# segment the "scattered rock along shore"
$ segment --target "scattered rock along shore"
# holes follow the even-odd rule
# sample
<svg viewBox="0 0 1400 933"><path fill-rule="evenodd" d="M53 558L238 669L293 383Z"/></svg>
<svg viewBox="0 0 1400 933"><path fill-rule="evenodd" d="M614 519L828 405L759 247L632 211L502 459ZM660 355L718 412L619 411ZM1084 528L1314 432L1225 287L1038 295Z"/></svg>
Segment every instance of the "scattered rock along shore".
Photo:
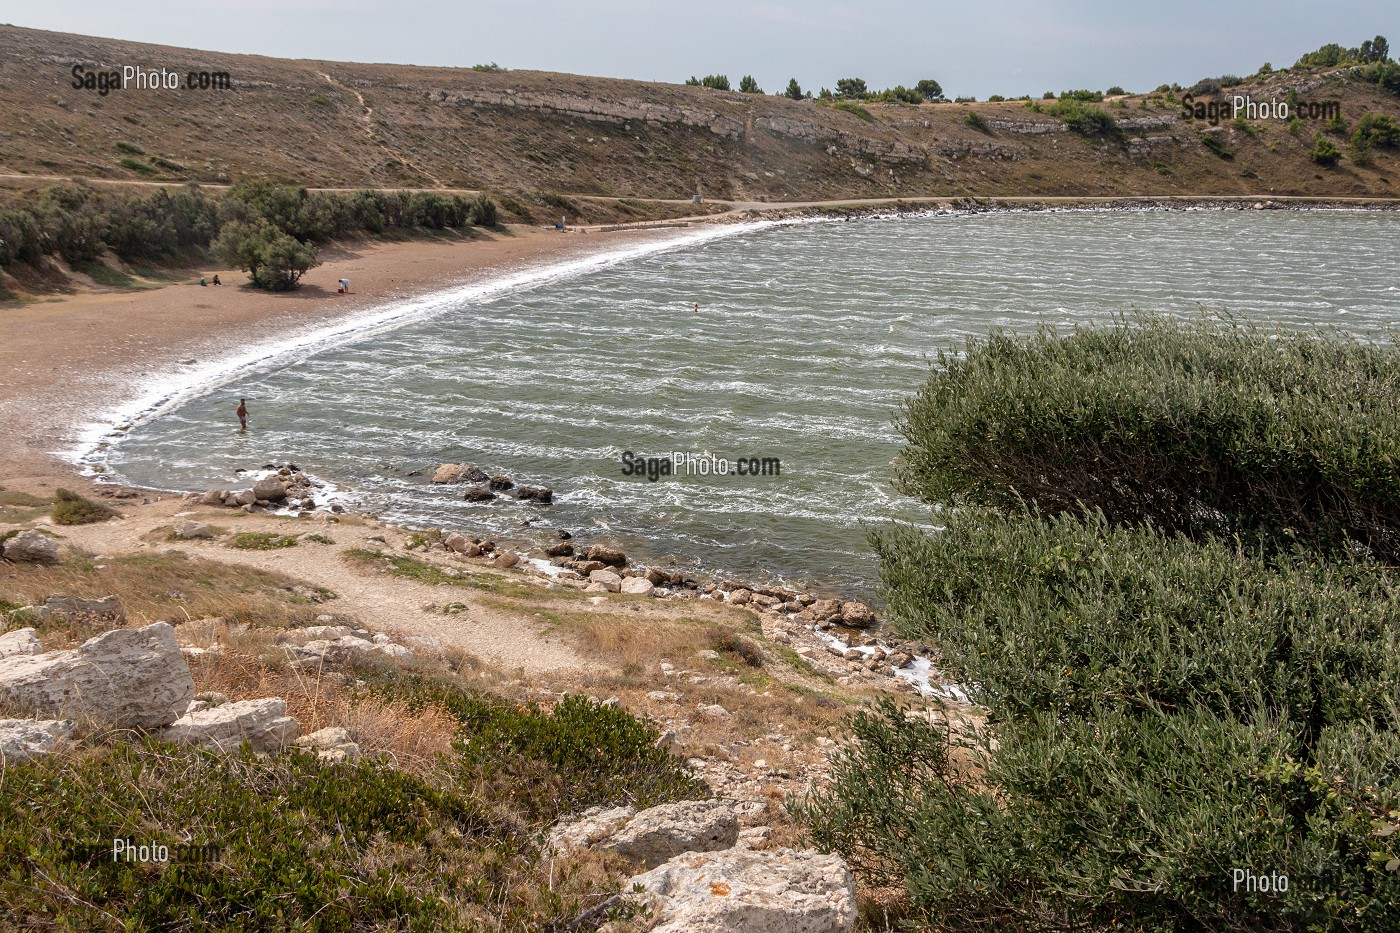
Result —
<svg viewBox="0 0 1400 933"><path fill-rule="evenodd" d="M750 610L759 616L764 637L791 648L815 669L833 677L843 686L880 683L905 692L965 699L956 685L942 683L935 667L936 655L931 646L903 640L883 628L874 610L862 601L828 598L790 588L691 578L679 571L635 565L622 550L603 544L582 545L569 531L557 531L557 541L534 549L433 527L420 533L425 549L461 559L546 577L555 585L579 589L592 594L613 594L676 600L715 600ZM198 505L236 509L249 513L264 511L304 514L326 507L335 514L346 512L340 503L316 499L325 484L293 463L263 465L249 490L215 489L185 497ZM509 476L468 463L444 463L431 470L430 483L456 491L464 486L467 501L487 502L505 494L536 505L552 504L554 491L547 487L518 484ZM207 537L212 533L209 525L187 521L176 527L175 537L188 540Z"/></svg>

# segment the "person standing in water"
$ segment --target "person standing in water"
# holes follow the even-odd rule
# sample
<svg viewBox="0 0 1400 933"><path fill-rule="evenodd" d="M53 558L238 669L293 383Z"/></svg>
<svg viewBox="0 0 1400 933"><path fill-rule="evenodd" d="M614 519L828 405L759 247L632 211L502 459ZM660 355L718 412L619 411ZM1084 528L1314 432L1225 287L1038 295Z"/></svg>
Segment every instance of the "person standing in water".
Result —
<svg viewBox="0 0 1400 933"><path fill-rule="evenodd" d="M247 426L247 413L246 400L241 398L235 412L240 422L241 430L246 432Z"/></svg>
<svg viewBox="0 0 1400 933"><path fill-rule="evenodd" d="M695 302L693 312L694 313L698 314L699 308L699 304Z"/></svg>

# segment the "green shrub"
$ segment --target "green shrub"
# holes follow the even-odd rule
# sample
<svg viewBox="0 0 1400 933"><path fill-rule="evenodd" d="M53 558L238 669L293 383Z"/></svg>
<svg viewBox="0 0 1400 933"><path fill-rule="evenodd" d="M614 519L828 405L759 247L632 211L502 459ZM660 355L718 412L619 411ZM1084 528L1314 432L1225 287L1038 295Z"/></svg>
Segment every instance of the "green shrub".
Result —
<svg viewBox="0 0 1400 933"><path fill-rule="evenodd" d="M1333 730L1339 753L1324 767L1309 767L1287 759L1288 728L1268 721L1219 720L1193 709L1134 716L1108 712L1087 721L1046 714L998 725L996 749L952 738L946 729L886 702L854 718L851 742L831 758L832 784L795 805L818 846L845 854L861 879L874 886L902 885L909 899L901 928L928 930L1207 930L1378 933L1391 930L1400 902L1400 873L1386 870L1397 854L1394 776L1382 763L1400 752L1400 742L1369 736L1368 768L1353 768L1345 730ZM1288 877L1287 893L1251 893L1235 887L1235 869ZM1389 780L1387 792L1365 782Z"/></svg>
<svg viewBox="0 0 1400 933"><path fill-rule="evenodd" d="M303 243L281 231L264 219L253 223L234 221L226 224L212 245L213 252L222 260L233 267L248 271L252 282L255 286L275 291L295 289L303 273L318 264L316 247L308 243Z"/></svg>
<svg viewBox="0 0 1400 933"><path fill-rule="evenodd" d="M328 764L302 752L266 760L252 754L223 759L208 752L151 743L100 748L70 759L9 763L0 790L0 848L7 852L7 877L0 887L0 915L8 929L24 928L42 917L55 928L82 929L117 927L144 930L190 928L235 930L461 929L464 911L476 904L503 911L506 898L480 875L500 877L529 850L528 840L468 794L434 788L383 763ZM142 863L111 860L113 839L175 848L182 843L217 846L216 859ZM494 860L473 855L478 848L497 852Z"/></svg>
<svg viewBox="0 0 1400 933"><path fill-rule="evenodd" d="M1058 95L1058 99L1062 101L1071 100L1085 102L1097 102L1102 101L1105 96L1103 92L1084 89L1063 91Z"/></svg>
<svg viewBox="0 0 1400 933"><path fill-rule="evenodd" d="M1314 554L1255 556L1234 543L1163 536L1152 527L1116 527L1098 513L1040 518L966 507L945 518L946 530L930 535L900 528L874 537L888 612L903 637L938 645L944 666L1001 719L1030 718L1046 710L1061 716L1091 718L1102 713L1189 709L1243 722L1264 716L1297 729L1288 754L1311 763L1323 728L1356 722L1400 735L1400 710L1386 703L1400 673L1400 596L1389 573L1360 559L1319 560Z"/></svg>
<svg viewBox="0 0 1400 933"><path fill-rule="evenodd" d="M1204 133L1201 137L1202 144L1209 150L1220 158L1231 161L1234 157L1234 153L1219 136L1213 133Z"/></svg>
<svg viewBox="0 0 1400 933"><path fill-rule="evenodd" d="M496 203L484 193L478 193L471 203L470 210L470 221L473 225L491 228L499 226L499 213Z"/></svg>
<svg viewBox="0 0 1400 933"><path fill-rule="evenodd" d="M1400 412L1392 403L1400 394L1400 362L1394 347L1335 336L1268 332L1247 323L1180 322L1171 319L1145 318L1059 335L1046 330L1025 338L1003 334L968 343L965 354L941 353L931 381L905 407L899 424L908 442L900 477L906 492L930 502L985 504L1013 510L1028 504L1050 514L1100 508L1114 523L1151 523L1162 531L1233 536L1331 548L1364 545L1383 560L1400 558Z"/></svg>
<svg viewBox="0 0 1400 933"><path fill-rule="evenodd" d="M1314 162L1325 167L1334 167L1340 159L1341 153L1337 146L1329 140L1319 137L1316 141L1313 149L1308 157Z"/></svg>
<svg viewBox="0 0 1400 933"><path fill-rule="evenodd" d="M157 174L157 170L151 165L132 157L124 157L117 162L120 166L144 175L152 175Z"/></svg>
<svg viewBox="0 0 1400 933"><path fill-rule="evenodd" d="M51 517L56 525L76 525L89 524L104 521L115 516L115 511L101 504L92 501L64 488L58 488L56 492Z"/></svg>
<svg viewBox="0 0 1400 933"><path fill-rule="evenodd" d="M1367 112L1358 119L1352 138L1353 145L1360 140L1369 145L1389 149L1400 148L1400 126L1392 116Z"/></svg>
<svg viewBox="0 0 1400 933"><path fill-rule="evenodd" d="M1112 115L1077 98L1060 98L1053 107L1046 108L1048 112L1062 120L1071 131L1087 137L1120 137L1121 133Z"/></svg>
<svg viewBox="0 0 1400 933"><path fill-rule="evenodd" d="M620 708L575 695L565 696L547 713L534 704L516 705L495 697L416 677L365 674L370 692L417 706L431 703L444 708L461 724L457 743L462 765L470 774L463 780L471 784L486 782L513 805L546 822L569 812L601 804L631 804L639 807L708 796L705 785L689 775L678 758L658 746L659 732Z"/></svg>
<svg viewBox="0 0 1400 933"><path fill-rule="evenodd" d="M146 153L140 147L123 141L120 141L115 144L115 148L120 152L130 155L143 155Z"/></svg>
<svg viewBox="0 0 1400 933"><path fill-rule="evenodd" d="M968 126L980 132L987 133L992 132L985 118L975 112L969 111L964 119L964 123Z"/></svg>
<svg viewBox="0 0 1400 933"><path fill-rule="evenodd" d="M239 532L229 539L227 546L235 549L254 550L273 550L294 547L298 545L298 537L294 535L283 535L270 532Z"/></svg>
<svg viewBox="0 0 1400 933"><path fill-rule="evenodd" d="M832 102L831 106L836 109L852 114L866 121L873 121L874 117L866 108L853 100L843 99L837 99Z"/></svg>
<svg viewBox="0 0 1400 933"><path fill-rule="evenodd" d="M754 77L750 75L746 75L741 78L739 89L740 93L759 94L764 93Z"/></svg>

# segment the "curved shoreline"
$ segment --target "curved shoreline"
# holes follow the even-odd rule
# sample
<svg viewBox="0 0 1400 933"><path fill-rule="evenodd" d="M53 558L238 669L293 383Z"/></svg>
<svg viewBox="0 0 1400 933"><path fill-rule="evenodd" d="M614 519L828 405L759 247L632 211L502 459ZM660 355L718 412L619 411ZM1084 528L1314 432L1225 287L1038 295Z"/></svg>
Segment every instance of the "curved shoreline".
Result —
<svg viewBox="0 0 1400 933"><path fill-rule="evenodd" d="M89 476L105 476L106 453L136 427L175 410L192 400L210 394L241 376L287 365L313 354L459 309L463 303L488 300L511 292L529 289L661 252L682 248L770 226L771 222L759 221L710 226L681 235L620 247L590 251L580 258L532 263L517 271L505 267L486 270L485 275L384 304L374 305L315 329L259 343L247 353L225 356L159 380L137 397L78 427L79 439L69 450L55 453Z"/></svg>

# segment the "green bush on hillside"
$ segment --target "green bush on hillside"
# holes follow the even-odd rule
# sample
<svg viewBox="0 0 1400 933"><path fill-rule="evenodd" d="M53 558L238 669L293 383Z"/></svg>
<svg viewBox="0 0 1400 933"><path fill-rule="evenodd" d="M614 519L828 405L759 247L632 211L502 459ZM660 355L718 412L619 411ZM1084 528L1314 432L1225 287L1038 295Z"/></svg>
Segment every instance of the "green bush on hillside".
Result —
<svg viewBox="0 0 1400 933"><path fill-rule="evenodd" d="M854 739L833 760L833 784L796 803L818 843L845 854L867 881L904 889L901 920L918 929L1388 931L1400 907L1400 607L1393 570L1400 429L1395 348L1327 335L1273 334L1242 324L1143 319L1102 328L973 341L962 355L946 353L901 418L904 490L942 507L939 532L897 527L873 534L888 619L901 636L938 645L943 666L987 713L980 728L955 730L887 703L853 719ZM1287 879L1287 891L1239 889L1245 872Z"/></svg>
<svg viewBox="0 0 1400 933"><path fill-rule="evenodd" d="M104 521L115 516L116 512L102 504L91 501L74 492L63 488L56 489L54 505L51 512L52 521L59 525L74 525L89 524Z"/></svg>
<svg viewBox="0 0 1400 933"><path fill-rule="evenodd" d="M1121 136L1121 131L1112 115L1080 99L1063 97L1045 111L1061 119L1071 131L1087 137L1115 138Z"/></svg>
<svg viewBox="0 0 1400 933"><path fill-rule="evenodd" d="M298 240L279 230L265 219L254 222L233 221L226 225L212 245L212 250L219 259L231 266L249 272L251 281L255 286L275 291L284 291L296 288L302 275L309 269L319 264L315 246Z"/></svg>
<svg viewBox="0 0 1400 933"><path fill-rule="evenodd" d="M1341 157L1341 152L1335 144L1327 139L1320 137L1316 141L1314 147L1309 156L1311 161L1324 167L1333 167L1338 163Z"/></svg>
<svg viewBox="0 0 1400 933"><path fill-rule="evenodd" d="M1151 523L1161 531L1266 539L1284 548L1298 541L1329 549L1363 545L1384 561L1400 556L1400 355L1391 344L1369 344L1338 336L1267 332L1251 324L1142 319L1058 335L1046 329L1028 338L1001 334L967 344L965 354L940 353L935 375L905 407L899 423L909 445L902 459L901 482L906 491L926 501L979 504L1014 510L1030 505L1048 514L1099 508L1114 523Z"/></svg>

